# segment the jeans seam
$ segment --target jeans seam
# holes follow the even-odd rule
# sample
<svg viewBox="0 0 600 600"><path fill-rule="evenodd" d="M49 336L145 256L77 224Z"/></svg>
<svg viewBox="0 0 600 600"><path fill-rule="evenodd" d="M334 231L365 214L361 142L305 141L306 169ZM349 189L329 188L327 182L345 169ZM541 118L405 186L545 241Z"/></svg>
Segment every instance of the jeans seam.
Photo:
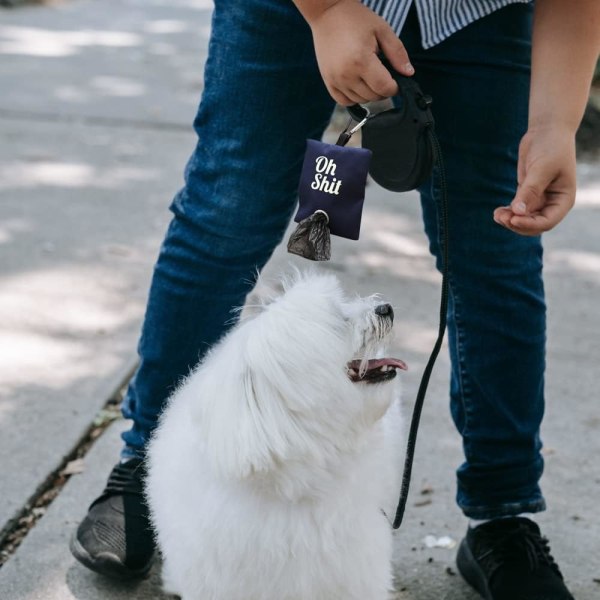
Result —
<svg viewBox="0 0 600 600"><path fill-rule="evenodd" d="M461 302L456 292L456 287L452 282L452 276L450 279L450 286L454 307L454 318L456 330L456 343L455 347L459 365L458 371L459 389L460 400L464 414L464 424L463 431L460 432L463 439L463 443L467 460L470 453L468 439L464 434L471 429L470 426L471 417L468 402L471 388L469 384L469 376L466 367L466 363L464 345L464 329L462 325L461 314L460 310Z"/></svg>
<svg viewBox="0 0 600 600"><path fill-rule="evenodd" d="M460 399L464 415L464 425L463 429L460 433L463 438L463 442L466 448L467 444L464 433L470 429L469 423L470 417L467 407L466 397L469 389L468 382L468 376L465 366L463 341L464 337L460 323L460 312L458 309L460 303L453 280L450 258L448 258L449 263L448 268L448 282L449 294L452 298L454 307L454 318L457 334L455 347L458 360L458 378ZM442 255L443 242L442 239L442 232L444 237L448 235L447 231L443 231L442 221L440 218L441 211L440 207L441 201L440 194L441 190L439 185L440 177L439 168L436 166L433 173L431 189L436 206L437 216L437 235L438 255Z"/></svg>

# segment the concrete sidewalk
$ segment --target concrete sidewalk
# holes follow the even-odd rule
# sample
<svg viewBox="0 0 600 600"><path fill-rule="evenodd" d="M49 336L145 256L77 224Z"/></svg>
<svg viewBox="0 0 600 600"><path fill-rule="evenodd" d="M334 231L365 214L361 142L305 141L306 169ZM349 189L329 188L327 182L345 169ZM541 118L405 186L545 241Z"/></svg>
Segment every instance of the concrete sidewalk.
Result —
<svg viewBox="0 0 600 600"><path fill-rule="evenodd" d="M151 271L168 219L168 202L181 183L182 169L195 141L190 125L202 85L202 70L210 24L211 3L203 0L78 0L61 5L0 10L0 316L0 456L0 531L6 531L39 487L69 454L98 411L130 372ZM597 516L600 479L596 458L600 453L600 418L596 382L600 318L594 308L600 289L600 175L597 165L581 165L579 202L565 223L546 237L546 275L549 309L548 412L544 427L547 468L543 483L550 509L539 518L577 600L600 598L600 525ZM334 239L334 261L322 267L337 272L347 289L363 293L381 292L397 306L398 354L411 365L403 381L408 412L435 335L439 282L422 232L417 195L392 195L370 184L362 240L357 243ZM425 536L460 538L466 524L454 504L454 469L461 459L460 443L447 412L447 360L445 353L437 366L424 413L409 509L398 539L398 598L409 600L475 600L454 571L454 549L426 547ZM83 474L73 476L25 541L0 570L0 599L19 600L160 598L158 572L137 586L119 587L87 572L72 560L65 543L88 504L100 490L119 450L118 432L126 425L120 421L110 428L87 455ZM290 265L307 266L279 249L266 270L268 281Z"/></svg>

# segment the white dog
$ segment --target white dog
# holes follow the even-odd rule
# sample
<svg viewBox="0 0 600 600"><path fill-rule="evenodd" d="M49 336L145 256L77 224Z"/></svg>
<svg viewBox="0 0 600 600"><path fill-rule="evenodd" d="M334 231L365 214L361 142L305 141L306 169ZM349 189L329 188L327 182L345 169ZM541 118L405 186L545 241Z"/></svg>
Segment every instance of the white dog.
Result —
<svg viewBox="0 0 600 600"><path fill-rule="evenodd" d="M173 395L149 447L147 492L158 543L164 558L163 577L166 587L186 600L385 600L392 587L391 563L392 539L390 523L399 489L402 437L395 385L390 383L404 363L396 359L375 358L392 329L393 310L373 297L348 301L333 276L303 275L287 286L285 293L264 308L258 316L242 322L215 347Z"/></svg>

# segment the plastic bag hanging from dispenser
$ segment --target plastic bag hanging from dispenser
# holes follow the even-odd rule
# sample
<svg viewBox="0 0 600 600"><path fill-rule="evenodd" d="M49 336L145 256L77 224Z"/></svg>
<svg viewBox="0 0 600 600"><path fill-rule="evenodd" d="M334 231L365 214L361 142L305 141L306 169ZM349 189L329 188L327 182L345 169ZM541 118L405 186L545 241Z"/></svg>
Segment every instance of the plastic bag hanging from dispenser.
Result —
<svg viewBox="0 0 600 600"><path fill-rule="evenodd" d="M351 129L347 127L335 145L308 139L299 187L299 207L294 221L299 223L288 241L288 251L308 259L318 261L330 260L331 250L330 234L355 240L359 238L366 183L372 152L364 148L344 147L348 140L368 120L369 114L365 108L364 118Z"/></svg>

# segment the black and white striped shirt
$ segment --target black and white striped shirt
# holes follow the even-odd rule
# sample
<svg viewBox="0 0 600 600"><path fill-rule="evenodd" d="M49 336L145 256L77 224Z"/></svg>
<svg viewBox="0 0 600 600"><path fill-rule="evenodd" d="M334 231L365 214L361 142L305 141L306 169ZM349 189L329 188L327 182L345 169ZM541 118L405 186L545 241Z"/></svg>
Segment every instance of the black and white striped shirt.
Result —
<svg viewBox="0 0 600 600"><path fill-rule="evenodd" d="M414 0L419 18L423 48L429 48L437 44L455 32L476 20L510 4L517 3L529 3L531 0ZM413 0L362 0L363 4L369 7L386 20L399 35Z"/></svg>

